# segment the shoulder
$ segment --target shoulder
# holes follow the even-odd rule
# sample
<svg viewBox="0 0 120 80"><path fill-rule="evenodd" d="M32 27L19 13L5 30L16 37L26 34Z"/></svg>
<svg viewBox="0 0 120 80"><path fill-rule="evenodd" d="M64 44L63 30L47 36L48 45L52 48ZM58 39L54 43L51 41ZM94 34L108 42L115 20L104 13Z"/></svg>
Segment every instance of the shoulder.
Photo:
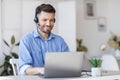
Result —
<svg viewBox="0 0 120 80"><path fill-rule="evenodd" d="M55 39L58 39L63 40L63 38L59 35L52 33L51 33Z"/></svg>
<svg viewBox="0 0 120 80"><path fill-rule="evenodd" d="M28 41L32 39L33 37L34 39L34 36L32 32L30 32L22 36L21 41Z"/></svg>
<svg viewBox="0 0 120 80"><path fill-rule="evenodd" d="M38 32L36 27L32 32L29 32L22 36L21 40L32 40L36 38L37 36L38 38Z"/></svg>
<svg viewBox="0 0 120 80"><path fill-rule="evenodd" d="M64 40L60 35L54 34L52 32L53 39L55 39L55 40L60 42L64 42Z"/></svg>

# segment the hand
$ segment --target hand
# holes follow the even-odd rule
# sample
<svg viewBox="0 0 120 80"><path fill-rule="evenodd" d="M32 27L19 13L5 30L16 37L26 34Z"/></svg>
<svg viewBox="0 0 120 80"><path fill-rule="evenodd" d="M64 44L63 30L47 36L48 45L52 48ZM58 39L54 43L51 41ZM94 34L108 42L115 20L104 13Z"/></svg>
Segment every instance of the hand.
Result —
<svg viewBox="0 0 120 80"><path fill-rule="evenodd" d="M40 68L40 74L43 75L44 73L44 68Z"/></svg>
<svg viewBox="0 0 120 80"><path fill-rule="evenodd" d="M29 75L34 75L39 74L43 75L44 73L44 68L42 67L28 67L26 70L26 74Z"/></svg>

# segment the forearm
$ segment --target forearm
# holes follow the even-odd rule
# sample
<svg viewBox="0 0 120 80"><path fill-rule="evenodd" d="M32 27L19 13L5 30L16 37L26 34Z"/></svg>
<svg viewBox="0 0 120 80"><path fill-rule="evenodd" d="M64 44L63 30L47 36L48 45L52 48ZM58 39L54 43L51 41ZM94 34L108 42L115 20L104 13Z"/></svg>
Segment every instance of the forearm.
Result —
<svg viewBox="0 0 120 80"><path fill-rule="evenodd" d="M42 67L28 67L26 70L26 75L31 75L40 74L44 74L44 68Z"/></svg>

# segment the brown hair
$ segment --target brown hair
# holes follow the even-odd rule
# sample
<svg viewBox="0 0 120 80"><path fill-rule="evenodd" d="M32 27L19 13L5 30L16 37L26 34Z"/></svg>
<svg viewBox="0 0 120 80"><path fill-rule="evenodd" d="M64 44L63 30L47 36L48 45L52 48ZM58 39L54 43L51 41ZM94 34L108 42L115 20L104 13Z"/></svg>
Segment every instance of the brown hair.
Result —
<svg viewBox="0 0 120 80"><path fill-rule="evenodd" d="M41 13L42 11L50 13L55 13L56 12L54 7L50 4L42 4L38 6L35 11L35 18L34 19L35 23L38 23L38 19L37 15Z"/></svg>

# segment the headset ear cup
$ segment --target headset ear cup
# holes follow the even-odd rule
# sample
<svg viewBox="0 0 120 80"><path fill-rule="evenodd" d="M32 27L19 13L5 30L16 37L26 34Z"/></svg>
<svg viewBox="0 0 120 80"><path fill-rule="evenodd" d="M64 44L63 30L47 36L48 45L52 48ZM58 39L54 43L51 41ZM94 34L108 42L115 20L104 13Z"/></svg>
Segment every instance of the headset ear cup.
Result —
<svg viewBox="0 0 120 80"><path fill-rule="evenodd" d="M35 24L36 23L38 23L38 18L36 16L34 19Z"/></svg>

